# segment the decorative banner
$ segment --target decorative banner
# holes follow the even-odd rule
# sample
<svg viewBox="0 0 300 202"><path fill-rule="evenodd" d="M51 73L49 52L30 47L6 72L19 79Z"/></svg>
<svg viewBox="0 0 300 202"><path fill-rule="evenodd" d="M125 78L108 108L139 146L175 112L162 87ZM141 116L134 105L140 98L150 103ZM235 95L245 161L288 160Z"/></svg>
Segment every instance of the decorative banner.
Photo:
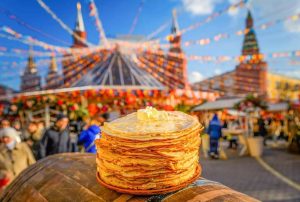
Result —
<svg viewBox="0 0 300 202"><path fill-rule="evenodd" d="M233 34L225 33L220 33L212 37L199 39L197 40L186 41L183 45L186 47L193 45L207 45L211 43L212 42L217 42L221 40L222 39L226 39L230 38ZM300 13L298 13L284 18L283 19L279 19L267 22L257 26L254 26L253 29L264 30L269 28L280 23L288 21L296 21L300 19ZM246 28L246 29L236 31L235 34L235 35L240 36L242 36L246 34L252 30Z"/></svg>
<svg viewBox="0 0 300 202"><path fill-rule="evenodd" d="M33 51L21 49L12 48L14 49L9 49L6 47L0 46L0 54L6 56L6 55L10 56L21 57L27 57L30 52L32 53L35 58L38 57L49 57L51 56L56 58L57 59L63 58L67 59L78 58L78 56L85 56L94 52L100 51L102 49L85 49L84 53L82 50L76 49L70 49L71 52L72 50L72 54L68 55L68 56L55 53L56 52L49 52L37 51L31 50ZM80 52L76 51L79 50Z"/></svg>
<svg viewBox="0 0 300 202"><path fill-rule="evenodd" d="M132 25L130 29L129 34L130 36L134 31L136 26L140 15L142 11L144 3L144 0L141 0L140 5L139 5L137 13L133 21Z"/></svg>
<svg viewBox="0 0 300 202"><path fill-rule="evenodd" d="M169 53L171 52L166 53L162 50L158 50L154 51L150 49L149 49L145 51L141 50L138 54L140 55L147 54L151 54L161 56L165 56L174 57L179 59L183 59L185 58L188 60L197 61L212 62L216 62L220 63L221 62L236 61L238 62L250 60L259 60L271 58L281 58L296 57L300 57L300 50L289 51L285 52L275 52L263 54L256 55L252 55L232 56L225 56L227 55L219 56L207 56L189 55L185 56L183 53L177 54L179 53Z"/></svg>
<svg viewBox="0 0 300 202"><path fill-rule="evenodd" d="M151 40L152 39L164 30L169 26L170 23L171 25L171 21L170 20L168 21L163 24L157 29L146 37L147 40Z"/></svg>
<svg viewBox="0 0 300 202"><path fill-rule="evenodd" d="M94 45L88 42L84 39L83 39L75 33L74 33L72 29L70 28L59 18L57 16L43 1L44 0L37 0L37 1L44 10L49 14L50 14L53 19L57 22L58 22L61 27L65 30L72 36L73 36L78 40L83 43L89 46L94 46Z"/></svg>
<svg viewBox="0 0 300 202"><path fill-rule="evenodd" d="M298 66L300 65L300 61L298 60L290 60L289 63L289 65Z"/></svg>
<svg viewBox="0 0 300 202"><path fill-rule="evenodd" d="M13 56L20 57L24 56L28 56L29 52L30 52L29 50L19 49L13 48L15 49L9 49L5 47L0 47L0 55L5 55L7 54ZM31 51L32 54L36 57L36 56L39 57L49 57L53 55L55 55L55 53L53 52L34 51Z"/></svg>
<svg viewBox="0 0 300 202"><path fill-rule="evenodd" d="M30 44L39 46L45 49L46 50L50 50L59 52L64 54L70 52L70 48L61 47L52 45L46 43L33 38L34 37L23 35L22 34L17 32L11 28L7 26L2 26L1 28L0 26L0 30L9 34L16 38L17 40L26 44ZM8 39L10 39L9 36Z"/></svg>
<svg viewBox="0 0 300 202"><path fill-rule="evenodd" d="M281 52L276 52L264 54L255 55L251 55L233 56L198 56L192 55L188 56L188 60L202 61L209 62L219 62L217 63L224 62L233 61L240 62L249 61L258 62L264 59L273 58L271 59L283 58L296 57L300 57L300 50L295 50L297 51Z"/></svg>
<svg viewBox="0 0 300 202"><path fill-rule="evenodd" d="M91 53L97 51L101 49L104 49L104 47L99 46L95 47L79 48L72 48L56 46L49 44L46 43L42 41L40 41L30 36L26 35L22 35L22 34L17 32L11 28L7 26L2 26L1 28L0 26L0 30L7 33L11 35L11 36L0 34L0 37L9 39L10 40L15 40L23 43L28 45L32 45L39 46L46 50L54 51L58 52L62 54L78 54Z"/></svg>
<svg viewBox="0 0 300 202"><path fill-rule="evenodd" d="M209 22L225 13L233 9L237 9L239 7L243 7L247 2L247 0L242 0L237 3L231 5L224 9L213 13L203 20L192 25L191 25L188 27L181 30L180 29L180 33L181 35L193 30ZM174 37L174 35L172 34L165 37L165 38L168 42L170 37Z"/></svg>
<svg viewBox="0 0 300 202"><path fill-rule="evenodd" d="M135 89L122 90L118 89L87 88L89 89L75 88L72 89L66 88L65 89L47 90L33 92L19 93L8 95L16 105L19 105L26 108L31 108L37 105L44 104L48 104L53 105L74 111L82 108L76 103L80 103L80 94L90 101L87 110L94 115L98 112L105 112L109 110L109 106L112 104L116 107L121 107L123 108L130 105L135 105L139 103L148 106L158 105L166 109L173 110L175 105L184 101L192 101L192 102L204 100L214 100L219 96L217 93L188 90L179 89L171 90L159 90L155 89L151 90ZM0 96L0 99L7 99L7 97Z"/></svg>
<svg viewBox="0 0 300 202"><path fill-rule="evenodd" d="M6 9L0 8L0 12L4 14L10 19L16 21L18 24L23 26L27 28L48 38L54 40L58 42L63 43L68 46L72 46L70 44L51 35L42 31L42 30L36 28L30 25L19 18L14 14Z"/></svg>
<svg viewBox="0 0 300 202"><path fill-rule="evenodd" d="M98 10L94 1L95 0L90 0L89 6L90 10L90 16L93 16L95 18L95 22L97 30L99 33L99 45L101 41L102 41L105 47L109 47L108 41L107 41L104 29L103 28L101 21L99 17Z"/></svg>

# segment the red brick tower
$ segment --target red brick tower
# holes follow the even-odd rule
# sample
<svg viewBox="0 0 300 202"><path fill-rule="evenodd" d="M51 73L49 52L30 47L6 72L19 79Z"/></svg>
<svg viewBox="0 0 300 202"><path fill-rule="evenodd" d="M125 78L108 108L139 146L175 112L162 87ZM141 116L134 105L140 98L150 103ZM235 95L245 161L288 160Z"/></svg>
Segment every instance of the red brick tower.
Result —
<svg viewBox="0 0 300 202"><path fill-rule="evenodd" d="M253 28L253 19L250 11L248 11L246 22L246 26L245 33L242 50L242 55L240 58L240 64L236 66L235 81L235 92L238 94L247 94L251 93L260 95L265 97L267 90L267 63L263 59L262 53L260 54L255 32Z"/></svg>
<svg viewBox="0 0 300 202"><path fill-rule="evenodd" d="M73 46L71 47L78 48L83 47L87 47L87 45L81 41L83 40L86 41L87 35L85 29L84 23L81 10L81 5L78 1L77 6L77 18L75 27L74 32L77 36L79 36L82 40L80 40L79 39L73 36Z"/></svg>
<svg viewBox="0 0 300 202"><path fill-rule="evenodd" d="M172 69L174 70L173 75L177 76L177 77L182 79L182 81L180 85L178 85L177 84L178 88L185 89L189 89L189 85L187 79L187 62L184 54L181 48L181 34L179 28L179 26L177 20L176 11L174 8L173 13L171 32L172 35L169 36L170 46L169 52L168 55L168 62L170 66L173 66L173 64L176 64L176 67Z"/></svg>
<svg viewBox="0 0 300 202"><path fill-rule="evenodd" d="M77 17L75 27L73 31L74 33L75 34L81 38L82 40L77 40L79 39L73 36L73 45L70 47L75 48L84 48L88 46L84 43L85 39L86 41L87 35L85 29L84 23L81 10L81 5L78 1L77 6ZM65 54L64 57L65 58L62 62L63 78L63 83L67 83L66 77L67 79L67 74L74 70L73 69L72 65L71 67L72 61L71 59L65 59L72 56L71 54ZM84 41L82 41L83 39Z"/></svg>

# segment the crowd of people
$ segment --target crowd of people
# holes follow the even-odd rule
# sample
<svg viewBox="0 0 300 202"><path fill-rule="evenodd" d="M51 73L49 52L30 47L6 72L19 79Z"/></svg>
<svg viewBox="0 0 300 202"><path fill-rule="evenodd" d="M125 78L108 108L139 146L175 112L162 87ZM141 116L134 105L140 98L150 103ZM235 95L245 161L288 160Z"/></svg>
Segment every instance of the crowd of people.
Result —
<svg viewBox="0 0 300 202"><path fill-rule="evenodd" d="M0 192L11 183L13 179L29 166L37 161L50 155L68 152L83 152L96 153L96 148L94 142L95 138L100 138L101 133L100 126L109 118L107 113L96 118L90 119L81 119L70 121L67 115L62 113L57 115L54 123L50 127L45 128L44 122L40 121L32 120L23 126L17 121L12 122L4 118L1 119L0 128ZM283 118L277 118L274 116L253 116L248 127L254 136L263 136L266 144L266 140L278 141L280 140L289 141L291 147L295 150L295 147L300 153L300 117L292 112ZM209 149L207 153L212 159L219 159L219 143L220 139L228 140L228 149L237 149L239 145L238 136L227 134L223 134L223 129L229 129L229 131L245 129L245 120L231 116L226 118L220 117L216 114L212 114L210 119L204 116L201 116L208 122L204 123L206 127L205 133L209 135Z"/></svg>
<svg viewBox="0 0 300 202"><path fill-rule="evenodd" d="M228 149L237 149L239 144L237 136L228 134L223 134L222 129L230 129L231 131L238 130L245 130L246 127L245 124L248 124L248 130L250 131L250 135L263 137L264 141L263 142L265 147L268 141L273 143L273 145L280 141L283 141L288 144L288 148L291 152L295 152L300 153L300 116L293 111L289 111L289 113L285 116L277 116L277 117L272 114L265 115L262 113L258 116L254 116L246 123L237 117L232 117L224 119L218 117L217 113L213 114L211 120L206 124L206 128L205 133L209 135L209 156L214 159L219 159L219 141L221 138L228 141Z"/></svg>
<svg viewBox="0 0 300 202"><path fill-rule="evenodd" d="M81 120L70 122L69 117L63 114L57 115L55 123L48 128L44 128L44 122L32 120L23 128L18 121L12 122L6 119L1 119L0 132L0 193L11 183L13 179L29 166L37 161L50 155L68 152L83 152L96 153L96 148L94 142L95 139L100 137L100 126L104 121L108 117L104 115L96 119L83 121Z"/></svg>

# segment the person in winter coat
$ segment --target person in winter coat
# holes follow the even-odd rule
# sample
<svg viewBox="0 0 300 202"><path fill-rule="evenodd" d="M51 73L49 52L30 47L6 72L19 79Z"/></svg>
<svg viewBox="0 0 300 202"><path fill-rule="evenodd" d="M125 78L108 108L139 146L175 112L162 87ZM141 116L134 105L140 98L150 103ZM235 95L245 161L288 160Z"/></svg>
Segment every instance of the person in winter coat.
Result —
<svg viewBox="0 0 300 202"><path fill-rule="evenodd" d="M85 152L92 153L96 153L96 147L94 142L96 138L97 138L101 137L99 136L101 131L99 127L96 125L91 125L88 129L81 132L79 138L78 142L79 144L83 144L84 148L85 148Z"/></svg>
<svg viewBox="0 0 300 202"><path fill-rule="evenodd" d="M28 125L27 130L29 134L29 136L26 140L27 145L28 144L32 151L36 159L38 159L38 155L40 142L41 138L42 138L43 132L41 128L39 128L38 124L39 123L35 121L31 121Z"/></svg>
<svg viewBox="0 0 300 202"><path fill-rule="evenodd" d="M2 132L0 138L1 142L0 147L0 192L18 175L31 164L35 163L35 159L30 149L26 143L18 141L18 134L15 129L9 128L5 128Z"/></svg>
<svg viewBox="0 0 300 202"><path fill-rule="evenodd" d="M220 121L218 118L217 114L214 114L213 118L212 119L209 124L209 126L207 132L209 134L210 138L210 156L213 158L218 158L218 147L219 139L222 135L222 126Z"/></svg>
<svg viewBox="0 0 300 202"><path fill-rule="evenodd" d="M39 149L39 158L43 158L47 156L59 153L71 152L75 152L77 150L76 149L72 143L68 127L68 124L69 120L67 116L63 114L59 114L56 121L55 125L47 130L46 131L43 136L40 142Z"/></svg>
<svg viewBox="0 0 300 202"><path fill-rule="evenodd" d="M258 121L259 131L259 135L263 137L264 138L263 143L266 147L266 141L267 131L265 123L265 120L261 117L259 117Z"/></svg>
<svg viewBox="0 0 300 202"><path fill-rule="evenodd" d="M17 132L15 128L11 127L10 123L7 119L3 119L2 121L1 119L0 130L0 137L1 135L4 130L4 129L9 128L11 128L8 130L15 130L15 131L17 135L17 137L16 137L18 142L21 142L21 138L20 133Z"/></svg>

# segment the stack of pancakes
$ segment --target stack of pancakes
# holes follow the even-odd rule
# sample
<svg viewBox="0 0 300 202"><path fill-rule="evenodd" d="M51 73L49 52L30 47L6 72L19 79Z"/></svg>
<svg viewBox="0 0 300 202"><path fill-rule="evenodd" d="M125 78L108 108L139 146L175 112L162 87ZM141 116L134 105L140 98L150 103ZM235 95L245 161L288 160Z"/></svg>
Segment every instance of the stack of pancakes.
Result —
<svg viewBox="0 0 300 202"><path fill-rule="evenodd" d="M199 156L200 136L199 132L201 127L197 119L182 112L172 112L158 111L154 109L148 109L143 111L139 111L105 124L102 129L102 138L96 140L97 154L97 164L98 178L101 183L110 188L123 192L140 194L155 193L160 193L165 190L174 191L183 187L197 178L200 174ZM153 111L155 111L155 116L151 116Z"/></svg>

